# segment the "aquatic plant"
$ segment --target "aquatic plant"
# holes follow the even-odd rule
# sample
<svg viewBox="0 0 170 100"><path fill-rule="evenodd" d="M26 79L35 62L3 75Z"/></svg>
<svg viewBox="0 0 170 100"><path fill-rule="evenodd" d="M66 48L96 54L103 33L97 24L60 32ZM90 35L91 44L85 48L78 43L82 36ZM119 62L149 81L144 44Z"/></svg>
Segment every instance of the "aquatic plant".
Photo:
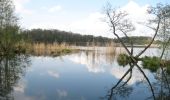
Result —
<svg viewBox="0 0 170 100"><path fill-rule="evenodd" d="M130 57L126 54L119 54L118 59L117 57L117 61L120 66L124 66L128 65L128 64L130 61Z"/></svg>
<svg viewBox="0 0 170 100"><path fill-rule="evenodd" d="M152 57L146 56L142 58L142 64L144 68L148 69L153 72L156 72L157 70L160 66L160 62L161 62L160 58L159 58L155 56Z"/></svg>

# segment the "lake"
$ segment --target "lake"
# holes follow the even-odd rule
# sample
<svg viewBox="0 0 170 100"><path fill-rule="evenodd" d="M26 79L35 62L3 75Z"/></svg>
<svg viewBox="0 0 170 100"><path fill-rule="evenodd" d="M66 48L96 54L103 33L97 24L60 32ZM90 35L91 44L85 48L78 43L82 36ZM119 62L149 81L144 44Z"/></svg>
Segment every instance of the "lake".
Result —
<svg viewBox="0 0 170 100"><path fill-rule="evenodd" d="M38 56L18 57L17 58L8 60L6 58L1 64L0 72L1 78L0 76L1 81L0 88L1 95L0 99L5 100L9 99L16 100L108 100L108 93L110 90L128 69L130 66L119 66L115 56L106 53L101 51L81 51L79 52L70 54L58 57L42 56ZM142 75L138 69L134 68L133 72L133 76L124 90L124 91L119 92L115 95L113 100L117 99L118 100L137 100L152 99L152 95L147 83ZM144 71L149 78L153 84L159 83L157 78L157 74L153 73L146 69ZM151 48L143 55L158 55L159 50L155 48ZM143 48L136 48L135 51L136 52ZM154 88L158 88L156 84ZM7 65L9 67L3 67Z"/></svg>

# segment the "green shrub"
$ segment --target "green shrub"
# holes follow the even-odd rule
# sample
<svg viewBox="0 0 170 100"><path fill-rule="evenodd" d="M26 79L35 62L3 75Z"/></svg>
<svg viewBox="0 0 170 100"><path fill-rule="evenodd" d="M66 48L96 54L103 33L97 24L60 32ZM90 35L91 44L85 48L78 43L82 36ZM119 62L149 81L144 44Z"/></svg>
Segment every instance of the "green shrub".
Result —
<svg viewBox="0 0 170 100"><path fill-rule="evenodd" d="M117 59L118 64L121 66L126 66L130 61L130 57L126 54L120 54Z"/></svg>
<svg viewBox="0 0 170 100"><path fill-rule="evenodd" d="M170 66L168 66L167 69L167 73L170 74Z"/></svg>
<svg viewBox="0 0 170 100"><path fill-rule="evenodd" d="M160 62L161 60L157 57L156 56L150 57L146 56L142 58L142 64L144 68L148 69L153 72L157 71L157 70L160 66Z"/></svg>
<svg viewBox="0 0 170 100"><path fill-rule="evenodd" d="M169 59L166 63L167 73L170 74L170 61Z"/></svg>
<svg viewBox="0 0 170 100"><path fill-rule="evenodd" d="M71 50L69 49L64 49L63 48L62 53L71 53Z"/></svg>

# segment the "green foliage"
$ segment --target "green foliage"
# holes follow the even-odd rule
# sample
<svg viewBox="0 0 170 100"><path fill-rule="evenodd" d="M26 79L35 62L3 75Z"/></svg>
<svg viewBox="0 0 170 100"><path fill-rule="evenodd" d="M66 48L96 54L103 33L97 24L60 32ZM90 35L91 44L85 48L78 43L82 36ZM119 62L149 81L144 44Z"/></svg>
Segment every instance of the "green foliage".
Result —
<svg viewBox="0 0 170 100"><path fill-rule="evenodd" d="M71 53L73 51L70 49L63 48L65 49L58 50L54 52L51 52L51 55L54 56L59 56Z"/></svg>
<svg viewBox="0 0 170 100"><path fill-rule="evenodd" d="M119 43L118 39L112 39L104 37L98 36L99 37L95 37L91 35L82 35L70 32L61 31L53 29L51 30L35 29L31 29L33 30L26 30L22 31L23 38L24 37L30 39L34 42L49 43L53 43L55 42L62 43L64 42L68 44L85 45L89 42L89 43L94 42L95 44L100 43L101 45L105 45L103 44L113 41L117 43ZM149 43L149 42L151 39L151 37L142 37L142 36L140 37L134 36L129 38L133 41L134 44L143 45ZM120 38L127 44L130 44L130 41L125 37Z"/></svg>
<svg viewBox="0 0 170 100"><path fill-rule="evenodd" d="M168 66L167 67L167 73L170 74L170 65Z"/></svg>
<svg viewBox="0 0 170 100"><path fill-rule="evenodd" d="M62 52L65 53L71 53L71 50L69 49L63 49Z"/></svg>
<svg viewBox="0 0 170 100"><path fill-rule="evenodd" d="M142 64L144 68L148 69L153 72L156 72L157 70L160 66L160 62L161 62L160 58L159 58L155 56L151 57L146 56L142 58Z"/></svg>
<svg viewBox="0 0 170 100"><path fill-rule="evenodd" d="M117 59L118 64L121 66L126 66L130 61L130 59L128 55L126 54L120 54Z"/></svg>
<svg viewBox="0 0 170 100"><path fill-rule="evenodd" d="M11 54L15 53L24 52L23 46L21 42L22 38L21 40L21 36L22 35L18 34L19 30L19 26L17 24L17 20L18 20L14 12L14 5L12 1L13 0L1 0L0 3L0 12L1 10L0 17L0 56L7 55L7 54Z"/></svg>
<svg viewBox="0 0 170 100"><path fill-rule="evenodd" d="M27 50L25 50L26 48L25 41L21 35L19 33L18 35L19 27L17 26L7 26L3 29L1 29L0 40L0 55L2 55L0 56L9 54L14 53L23 53Z"/></svg>
<svg viewBox="0 0 170 100"><path fill-rule="evenodd" d="M60 44L64 42L64 43L69 44L79 45L86 46L87 43L92 43L93 41L96 46L98 42L99 43L101 44L99 45L106 45L104 44L112 41L112 39L104 37L98 36L99 37L95 37L91 35L82 35L70 32L61 31L53 29L51 30L35 29L31 29L33 30L28 30L22 31L23 38L24 37L28 39L30 39L33 41L31 42L40 43L54 43L56 42ZM91 45L93 44L88 44Z"/></svg>
<svg viewBox="0 0 170 100"><path fill-rule="evenodd" d="M166 70L169 75L170 73L170 60L164 60L163 65L165 68L166 66Z"/></svg>
<svg viewBox="0 0 170 100"><path fill-rule="evenodd" d="M122 37L121 39L124 43L128 44L132 44L131 43L132 40L133 44L140 45L144 45L149 43L152 38L151 37L143 36L130 36L132 37L126 38L128 37ZM114 42L119 43L119 40L118 39L114 39ZM130 38L130 40L128 39ZM154 43L156 43L155 41Z"/></svg>

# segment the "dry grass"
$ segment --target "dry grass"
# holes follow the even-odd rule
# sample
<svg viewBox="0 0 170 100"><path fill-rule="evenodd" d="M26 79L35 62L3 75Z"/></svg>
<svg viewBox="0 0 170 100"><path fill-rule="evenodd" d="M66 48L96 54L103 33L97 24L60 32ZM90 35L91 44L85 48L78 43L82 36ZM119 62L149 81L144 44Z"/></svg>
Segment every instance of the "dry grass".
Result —
<svg viewBox="0 0 170 100"><path fill-rule="evenodd" d="M116 55L116 45L112 42L107 44L106 45L106 53L109 54Z"/></svg>
<svg viewBox="0 0 170 100"><path fill-rule="evenodd" d="M62 54L64 54L72 52L74 49L72 48L73 47L64 43L60 44L56 43L50 44L39 43L35 43L31 45L31 53L35 55L45 55L58 56Z"/></svg>
<svg viewBox="0 0 170 100"><path fill-rule="evenodd" d="M92 45L94 46L85 46L87 47L81 46L69 45L65 43L60 44L56 43L49 44L41 43L25 44L23 45L27 45L27 51L30 51L28 52L34 55L41 56L39 55L50 56L58 56L60 55L69 53L81 50L94 51L99 51L104 49L104 53L108 55L112 55L115 56L121 53L123 53L126 51L123 48L115 46L117 45L112 42L105 45L107 46L104 47L96 46Z"/></svg>

